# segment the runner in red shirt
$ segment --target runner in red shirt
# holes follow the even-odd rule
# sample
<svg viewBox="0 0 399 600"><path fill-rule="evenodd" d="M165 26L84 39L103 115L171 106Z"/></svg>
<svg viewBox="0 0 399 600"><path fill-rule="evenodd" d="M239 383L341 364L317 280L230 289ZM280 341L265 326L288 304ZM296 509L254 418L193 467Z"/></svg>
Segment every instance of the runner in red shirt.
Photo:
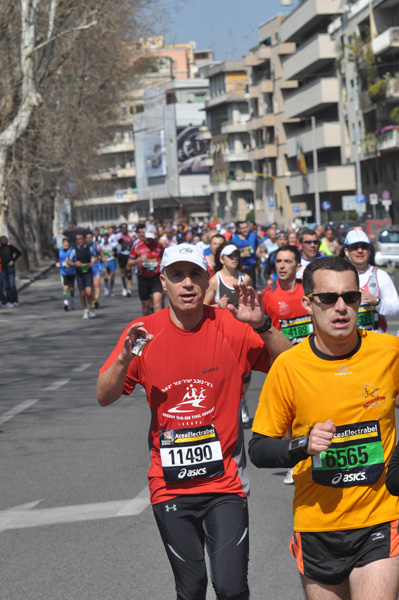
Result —
<svg viewBox="0 0 399 600"><path fill-rule="evenodd" d="M137 240L133 245L130 252L128 264L129 269L136 265L138 269L137 275L139 296L142 304L142 312L143 316L149 315L151 311L151 300L154 313L162 309L162 298L163 292L160 277L160 267L162 255L164 251L164 247L156 240L157 234L155 225L150 224L146 226L143 240Z"/></svg>
<svg viewBox="0 0 399 600"><path fill-rule="evenodd" d="M211 563L212 581L217 597L244 600L250 598L247 580L248 558L248 511L247 506L248 480L240 416L240 402L243 376L251 369L267 371L271 360L291 345L272 325L270 318L264 315L260 295L243 283L235 288L239 301L238 308L228 304L228 310L220 310L203 304L209 282L208 266L201 250L195 246L182 244L165 249L161 265L161 282L169 300L169 308L130 323L100 372L97 391L98 402L103 406L111 404L123 394L129 395L138 383L144 386L151 411L151 427L150 431L151 459L149 482L154 514L174 573L178 598L206 600L207 577L204 549L206 543Z"/></svg>
<svg viewBox="0 0 399 600"><path fill-rule="evenodd" d="M312 319L305 310L301 301L304 295L303 287L296 278L296 274L301 267L301 257L298 249L294 246L284 245L275 252L274 263L278 279L262 291L263 296L262 301L264 310L272 319L273 325L283 333L290 341L294 345L299 343L313 331ZM282 483L293 486L293 468L289 468ZM283 439L292 439L292 434L290 428Z"/></svg>

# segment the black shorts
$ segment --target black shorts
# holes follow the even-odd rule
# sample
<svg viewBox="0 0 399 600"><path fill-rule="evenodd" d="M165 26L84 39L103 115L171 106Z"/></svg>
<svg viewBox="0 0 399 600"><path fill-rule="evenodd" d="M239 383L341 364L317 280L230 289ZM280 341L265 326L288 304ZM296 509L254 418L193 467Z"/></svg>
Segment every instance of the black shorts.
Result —
<svg viewBox="0 0 399 600"><path fill-rule="evenodd" d="M157 275L146 277L147 276L138 275L138 291L140 300L143 301L150 300L151 295L154 293L162 293L163 291L162 285L160 279L159 274L155 274Z"/></svg>
<svg viewBox="0 0 399 600"><path fill-rule="evenodd" d="M174 574L178 600L187 599L205 600L208 580L204 552L205 544L210 558L212 582L218 599L249 600L249 590L247 581L249 545L248 536L248 514L247 499L234 494L206 494L204 495L185 495L154 505L153 510L162 539Z"/></svg>
<svg viewBox="0 0 399 600"><path fill-rule="evenodd" d="M63 280L63 285L65 286L74 287L75 279L75 275L64 275L62 276Z"/></svg>
<svg viewBox="0 0 399 600"><path fill-rule="evenodd" d="M119 267L122 269L126 268L129 259L129 255L119 254L117 256Z"/></svg>
<svg viewBox="0 0 399 600"><path fill-rule="evenodd" d="M85 273L80 273L78 272L76 276L76 280L79 290L81 291L85 290L85 288L89 287L93 288L93 277L91 269L90 271L89 271Z"/></svg>
<svg viewBox="0 0 399 600"><path fill-rule="evenodd" d="M342 583L349 575L353 568L362 567L374 561L399 555L399 520L363 528L339 531L294 533L290 545L291 552L296 559L298 568L301 574L319 583L329 585L337 585Z"/></svg>

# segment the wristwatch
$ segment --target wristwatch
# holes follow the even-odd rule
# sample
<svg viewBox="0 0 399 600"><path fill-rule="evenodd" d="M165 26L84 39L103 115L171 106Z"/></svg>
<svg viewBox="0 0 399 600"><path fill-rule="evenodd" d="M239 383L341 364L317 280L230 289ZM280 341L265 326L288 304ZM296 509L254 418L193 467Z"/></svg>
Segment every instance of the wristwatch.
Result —
<svg viewBox="0 0 399 600"><path fill-rule="evenodd" d="M375 305L376 307L380 305L381 301L381 298L379 297L377 297L376 303Z"/></svg>
<svg viewBox="0 0 399 600"><path fill-rule="evenodd" d="M303 435L299 437L291 440L290 439L289 448L289 452L292 453L297 453L304 450L307 450L308 442L308 437L307 435Z"/></svg>
<svg viewBox="0 0 399 600"><path fill-rule="evenodd" d="M264 314L265 318L264 324L261 327L257 328L253 328L256 333L261 334L267 331L271 328L272 324L272 320L271 317L266 314L265 315Z"/></svg>

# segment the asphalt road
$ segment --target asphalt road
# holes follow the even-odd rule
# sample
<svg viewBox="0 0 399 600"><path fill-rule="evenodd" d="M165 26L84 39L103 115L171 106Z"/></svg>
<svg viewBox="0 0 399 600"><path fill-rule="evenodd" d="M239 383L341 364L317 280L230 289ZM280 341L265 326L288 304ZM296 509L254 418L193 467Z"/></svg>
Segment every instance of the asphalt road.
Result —
<svg viewBox="0 0 399 600"><path fill-rule="evenodd" d="M147 600L175 598L172 574L148 503L147 472L149 465L147 437L150 415L143 389L139 387L131 397L124 397L110 407L100 408L95 396L97 374L126 324L141 314L135 286L133 298L121 298L119 279L115 298L103 298L95 319L83 321L81 310L63 313L59 274L54 268L45 278L34 282L20 294L20 308L0 310L1 351L0 424L1 461L0 528L1 600ZM292 486L284 486L282 470L259 471L250 465L251 486L250 511L250 585L253 599L291 600L303 598L295 563L288 550L292 529ZM264 375L254 374L248 398L250 410L254 414ZM396 332L398 322L391 324L390 330ZM208 599L215 598L210 584ZM247 442L252 433L246 431Z"/></svg>

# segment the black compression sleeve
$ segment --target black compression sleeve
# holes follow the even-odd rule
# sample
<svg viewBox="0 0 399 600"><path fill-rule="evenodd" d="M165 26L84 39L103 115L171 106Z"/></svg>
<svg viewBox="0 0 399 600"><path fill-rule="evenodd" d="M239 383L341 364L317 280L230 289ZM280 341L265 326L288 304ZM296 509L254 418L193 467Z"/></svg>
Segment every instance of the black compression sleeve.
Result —
<svg viewBox="0 0 399 600"><path fill-rule="evenodd" d="M388 468L386 479L386 486L388 490L391 494L395 496L399 496L399 443L398 443L392 455Z"/></svg>
<svg viewBox="0 0 399 600"><path fill-rule="evenodd" d="M259 468L275 468L279 467L290 468L294 467L297 463L309 457L305 450L297 453L289 453L289 444L290 440L286 440L279 438L268 437L254 432L253 436L249 443L249 455L253 464Z"/></svg>

